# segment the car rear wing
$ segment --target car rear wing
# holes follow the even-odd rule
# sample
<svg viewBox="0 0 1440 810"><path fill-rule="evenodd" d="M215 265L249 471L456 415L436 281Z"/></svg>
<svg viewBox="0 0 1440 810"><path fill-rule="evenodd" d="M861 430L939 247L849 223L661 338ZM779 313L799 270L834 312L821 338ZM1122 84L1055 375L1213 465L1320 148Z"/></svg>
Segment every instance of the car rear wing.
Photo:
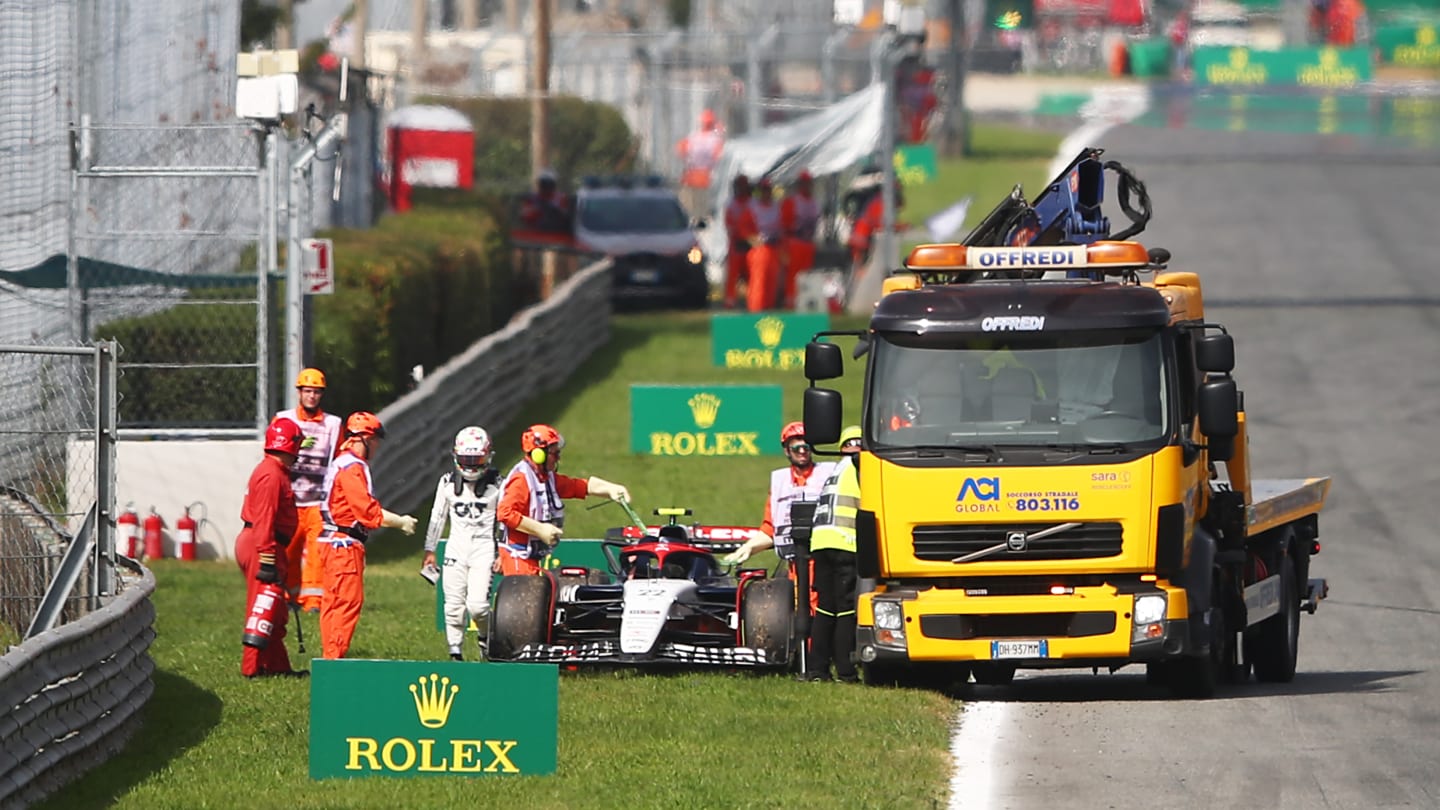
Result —
<svg viewBox="0 0 1440 810"><path fill-rule="evenodd" d="M687 525L672 524L668 526L647 525L643 533L638 526L615 527L606 530L605 540L629 543L660 539L661 528L679 528L685 532L685 538L677 536L673 539L713 552L726 552L736 550L757 531L759 527L707 525L697 524Z"/></svg>

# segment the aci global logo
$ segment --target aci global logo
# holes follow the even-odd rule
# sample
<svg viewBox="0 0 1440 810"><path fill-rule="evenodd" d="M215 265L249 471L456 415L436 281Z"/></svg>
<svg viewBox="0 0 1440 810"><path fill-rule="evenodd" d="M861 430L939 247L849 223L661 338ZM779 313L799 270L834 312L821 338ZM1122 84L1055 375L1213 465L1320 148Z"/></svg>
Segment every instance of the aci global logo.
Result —
<svg viewBox="0 0 1440 810"><path fill-rule="evenodd" d="M1001 498L1001 485L999 477L969 477L964 480L956 498L955 511L961 513L999 513L999 502Z"/></svg>

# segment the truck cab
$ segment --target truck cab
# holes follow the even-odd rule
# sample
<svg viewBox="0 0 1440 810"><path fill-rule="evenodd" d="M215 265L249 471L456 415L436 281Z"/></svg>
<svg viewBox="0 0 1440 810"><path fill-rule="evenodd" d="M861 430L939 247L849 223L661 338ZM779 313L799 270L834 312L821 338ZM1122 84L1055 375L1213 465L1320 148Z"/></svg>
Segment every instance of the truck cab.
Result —
<svg viewBox="0 0 1440 810"><path fill-rule="evenodd" d="M1083 245L921 245L890 278L855 351L865 357L857 557L860 576L875 584L857 600L857 654L867 681L1008 683L1018 668L1107 668L1145 663L1150 681L1185 696L1209 696L1219 683L1249 677L1288 682L1295 673L1299 616L1326 595L1325 581L1309 579L1310 557L1319 550L1317 519L1330 479L1250 480L1243 398L1232 375L1235 343L1223 326L1205 321L1200 281L1195 274L1168 270L1168 253L1134 242L1097 238ZM840 393L815 384L845 372L836 333L825 333L807 346L806 434L819 444L839 436Z"/></svg>

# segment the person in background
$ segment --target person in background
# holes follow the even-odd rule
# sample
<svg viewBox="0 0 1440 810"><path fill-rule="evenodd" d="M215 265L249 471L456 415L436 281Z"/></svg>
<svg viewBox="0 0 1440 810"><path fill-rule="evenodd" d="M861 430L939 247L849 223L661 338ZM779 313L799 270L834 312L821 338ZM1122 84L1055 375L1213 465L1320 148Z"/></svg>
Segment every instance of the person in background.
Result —
<svg viewBox="0 0 1440 810"><path fill-rule="evenodd" d="M526 228L549 233L569 233L571 229L572 213L569 199L559 190L557 177L552 170L546 169L541 171L537 177L535 190L521 199L520 218Z"/></svg>
<svg viewBox="0 0 1440 810"><path fill-rule="evenodd" d="M740 173L732 181L732 198L727 204L724 214L724 219L728 240L724 294L724 307L733 310L737 306L738 286L742 279L748 281L748 254L758 237L758 228L752 203L752 191L748 177Z"/></svg>
<svg viewBox="0 0 1440 810"><path fill-rule="evenodd" d="M345 434L337 456L327 470L324 486L323 527L320 542L324 589L320 614L323 658L343 659L349 650L364 602L365 546L374 530L382 527L397 528L409 535L414 533L417 521L413 516L397 514L384 509L374 495L369 465L385 435L383 424L373 413L361 411L350 414L345 421Z"/></svg>
<svg viewBox="0 0 1440 810"><path fill-rule="evenodd" d="M550 425L536 424L527 428L522 435L523 458L511 469L504 482L497 517L507 530L499 550L499 572L508 575L534 575L540 573L540 563L563 535L564 499L582 499L592 494L618 501L629 501L629 493L625 487L596 477L574 478L557 473L565 442L560 433Z"/></svg>
<svg viewBox="0 0 1440 810"><path fill-rule="evenodd" d="M826 480L815 513L810 541L810 553L813 564L813 586L816 596L815 614L811 627L811 644L805 679L811 681L829 681L832 661L837 681L853 682L858 680L852 655L855 647L857 576L855 529L859 506L858 456L862 446L862 432L860 426L848 426L840 434L840 447L843 457Z"/></svg>
<svg viewBox="0 0 1440 810"><path fill-rule="evenodd" d="M267 427L264 444L264 456L251 473L240 511L243 527L235 542L234 557L247 582L246 608L248 612L262 589L269 585L284 586L288 564L285 549L294 537L298 520L294 498L289 479L289 469L295 462L304 437L300 426L288 418L276 417ZM273 676L305 677L309 672L293 670L284 642L289 610L283 605L274 610L271 632L263 647L242 645L241 674L246 677Z"/></svg>
<svg viewBox="0 0 1440 810"><path fill-rule="evenodd" d="M500 495L498 471L491 465L492 443L488 433L478 426L468 426L458 432L453 443L452 469L439 478L426 535L422 572L434 566L436 546L447 521L450 527L444 557L444 600L445 630L450 659L463 661L462 646L469 621L473 619L478 631L477 642L481 661L487 658L487 644L490 588L496 552L496 512Z"/></svg>
<svg viewBox="0 0 1440 810"><path fill-rule="evenodd" d="M752 205L758 235L747 255L747 265L749 280L747 291L747 310L752 313L773 309L776 305L784 270L783 241L779 204L774 200L773 185L768 178L762 178L756 186L754 199Z"/></svg>
<svg viewBox="0 0 1440 810"><path fill-rule="evenodd" d="M813 193L813 178L809 171L801 170L792 189L781 202L781 224L785 241L786 262L782 306L787 309L794 307L796 298L796 279L799 274L813 267L816 254L815 238L820 217L820 207Z"/></svg>
<svg viewBox="0 0 1440 810"><path fill-rule="evenodd" d="M707 197L712 180L713 171L719 161L725 147L725 135L718 125L715 113L708 108L700 112L698 129L682 138L677 145L677 151L683 166L680 184L682 201L691 215L695 216L706 210Z"/></svg>
<svg viewBox="0 0 1440 810"><path fill-rule="evenodd" d="M852 258L852 278L857 278L863 275L871 259L876 243L876 237L883 228L883 193L876 193L867 203L853 226L848 244ZM894 205L897 213L905 205L901 186L897 181L894 185ZM905 230L906 226L897 220L894 227L897 232Z"/></svg>
<svg viewBox="0 0 1440 810"><path fill-rule="evenodd" d="M321 511L325 474L339 444L341 421L339 416L325 413L320 407L326 388L326 376L317 368L305 368L298 374L295 383L298 395L298 407L277 413L275 417L286 417L299 425L305 436L294 464L290 469L290 482L299 516L299 524L294 537L287 547L287 589L290 599L305 611L318 613L323 592L318 539L322 530Z"/></svg>

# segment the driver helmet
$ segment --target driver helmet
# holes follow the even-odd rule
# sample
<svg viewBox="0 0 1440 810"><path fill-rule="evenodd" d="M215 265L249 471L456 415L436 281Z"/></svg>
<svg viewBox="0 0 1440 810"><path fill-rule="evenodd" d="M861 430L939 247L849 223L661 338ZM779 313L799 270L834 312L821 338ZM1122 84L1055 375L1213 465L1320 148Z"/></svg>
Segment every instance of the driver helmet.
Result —
<svg viewBox="0 0 1440 810"><path fill-rule="evenodd" d="M493 451L491 439L485 429L475 426L469 426L460 430L455 437L453 449L453 459L455 467L464 481L477 481L490 463Z"/></svg>

